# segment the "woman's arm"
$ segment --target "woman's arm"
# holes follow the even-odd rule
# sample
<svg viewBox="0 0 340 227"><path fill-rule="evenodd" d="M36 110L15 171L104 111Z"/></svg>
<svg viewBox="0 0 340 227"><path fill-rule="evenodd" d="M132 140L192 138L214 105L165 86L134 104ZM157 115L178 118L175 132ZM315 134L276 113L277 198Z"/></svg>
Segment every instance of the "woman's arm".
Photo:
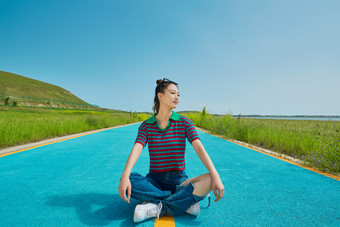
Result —
<svg viewBox="0 0 340 227"><path fill-rule="evenodd" d="M136 163L143 149L143 145L139 143L135 143L133 148L129 156L124 169L121 177L120 182L118 189L120 197L125 201L129 203L130 203L131 189L131 183L129 177L132 170L132 169ZM128 193L126 196L126 191L128 191Z"/></svg>
<svg viewBox="0 0 340 227"><path fill-rule="evenodd" d="M192 142L192 145L195 151L202 162L208 170L211 176L212 180L212 190L213 190L216 197L215 203L216 202L223 197L224 193L224 187L220 179L219 175L212 162L208 154L202 144L200 140L201 139L197 139Z"/></svg>

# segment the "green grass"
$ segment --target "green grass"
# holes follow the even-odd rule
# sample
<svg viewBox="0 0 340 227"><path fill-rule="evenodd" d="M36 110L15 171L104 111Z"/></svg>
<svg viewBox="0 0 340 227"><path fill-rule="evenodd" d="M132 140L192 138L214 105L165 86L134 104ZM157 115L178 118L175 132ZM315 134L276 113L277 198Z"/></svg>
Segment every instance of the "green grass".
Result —
<svg viewBox="0 0 340 227"><path fill-rule="evenodd" d="M40 108L0 107L0 148L33 142L55 137L92 130L126 124L145 120L149 117L147 114L125 113L115 113L115 111L76 110L48 108Z"/></svg>
<svg viewBox="0 0 340 227"><path fill-rule="evenodd" d="M305 164L329 173L340 174L340 156L339 152L340 136L340 121L275 120L271 119L238 119L234 118L230 115L220 116L214 116L203 111L202 113L180 113L191 119L196 126L203 128L214 134L218 134L228 138L237 140L272 150L276 152L295 157L305 162ZM150 117L150 114L144 114L130 113L111 110L95 109L89 110L75 109L11 107L0 106L0 148L27 143L60 136L135 122L143 121Z"/></svg>
<svg viewBox="0 0 340 227"><path fill-rule="evenodd" d="M338 174L340 173L340 155L339 151L340 137L340 121L283 120L263 119L238 119L234 118L230 115L220 116L214 116L203 112L201 113L192 113L186 114L194 123L197 126L205 129L214 134L218 134L228 138L241 141L300 159L307 165L328 172Z"/></svg>
<svg viewBox="0 0 340 227"><path fill-rule="evenodd" d="M38 106L64 107L85 108L92 108L94 107L74 95L70 92L58 86L40 81L36 80L26 77L8 72L0 71L0 103L4 104L6 99L9 98L8 103L9 105L13 105L13 102L17 102L17 106Z"/></svg>

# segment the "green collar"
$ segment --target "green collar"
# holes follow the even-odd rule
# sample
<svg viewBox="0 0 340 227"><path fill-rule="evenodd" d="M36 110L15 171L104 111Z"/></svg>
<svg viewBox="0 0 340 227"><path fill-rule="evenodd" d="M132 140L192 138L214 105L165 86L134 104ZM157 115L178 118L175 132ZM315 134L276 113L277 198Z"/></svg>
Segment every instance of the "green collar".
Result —
<svg viewBox="0 0 340 227"><path fill-rule="evenodd" d="M170 118L171 119L177 121L179 121L181 119L181 115L173 111L172 110L172 114ZM150 123L151 124L155 122L156 122L156 118L154 117L158 114L154 114L153 116L148 119L147 119L146 123Z"/></svg>

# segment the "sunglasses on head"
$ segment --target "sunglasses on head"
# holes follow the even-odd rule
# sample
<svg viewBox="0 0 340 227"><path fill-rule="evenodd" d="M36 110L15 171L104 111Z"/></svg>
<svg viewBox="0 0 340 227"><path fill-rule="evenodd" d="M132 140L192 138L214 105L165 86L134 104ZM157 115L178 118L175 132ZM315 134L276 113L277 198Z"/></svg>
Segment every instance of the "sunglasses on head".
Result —
<svg viewBox="0 0 340 227"><path fill-rule="evenodd" d="M179 85L177 83L166 78L162 78L164 79L162 81L159 85L163 83L174 83L175 85Z"/></svg>
<svg viewBox="0 0 340 227"><path fill-rule="evenodd" d="M164 83L172 83L176 85L177 87L178 84L177 83L166 78L163 78L162 82L157 85L155 91L156 95L159 91L160 93L161 85Z"/></svg>

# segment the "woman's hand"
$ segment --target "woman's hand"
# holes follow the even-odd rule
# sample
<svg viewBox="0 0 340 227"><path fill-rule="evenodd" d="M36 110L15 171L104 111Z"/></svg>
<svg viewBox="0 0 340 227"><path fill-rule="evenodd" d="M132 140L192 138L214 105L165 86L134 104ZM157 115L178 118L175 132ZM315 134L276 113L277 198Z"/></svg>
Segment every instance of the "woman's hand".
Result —
<svg viewBox="0 0 340 227"><path fill-rule="evenodd" d="M202 144L200 140L201 139L197 139L192 142L192 146L193 146L197 154L203 163L209 171L210 174L212 178L212 190L213 190L216 197L215 203L216 202L222 198L224 194L224 187L218 174L210 158Z"/></svg>
<svg viewBox="0 0 340 227"><path fill-rule="evenodd" d="M131 183L129 177L122 177L120 181L119 188L118 186L119 195L123 200L129 203L130 203L131 189ZM128 192L127 196L126 193L126 192Z"/></svg>
<svg viewBox="0 0 340 227"><path fill-rule="evenodd" d="M216 202L222 198L224 194L224 187L221 180L219 176L218 175L214 177L212 177L212 189L216 198L215 201Z"/></svg>
<svg viewBox="0 0 340 227"><path fill-rule="evenodd" d="M129 156L123 172L121 177L120 182L118 189L119 194L122 199L127 202L130 203L131 189L132 188L131 183L129 178L131 171L133 167L137 161L143 149L143 145L139 143L135 143L133 148ZM127 196L126 194L127 191Z"/></svg>

